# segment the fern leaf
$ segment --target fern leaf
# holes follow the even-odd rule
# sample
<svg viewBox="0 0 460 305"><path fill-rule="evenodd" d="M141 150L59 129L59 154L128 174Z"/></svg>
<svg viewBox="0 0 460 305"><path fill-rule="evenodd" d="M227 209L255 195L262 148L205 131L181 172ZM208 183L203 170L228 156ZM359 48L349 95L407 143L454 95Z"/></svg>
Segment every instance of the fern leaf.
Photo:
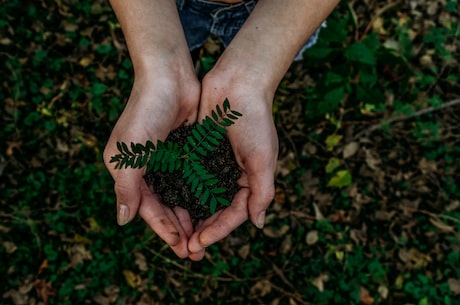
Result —
<svg viewBox="0 0 460 305"><path fill-rule="evenodd" d="M207 139L212 145L217 146L221 143L215 138L214 138L212 134L209 134Z"/></svg>
<svg viewBox="0 0 460 305"><path fill-rule="evenodd" d="M175 160L170 160L168 163L168 170L169 172L173 172L175 168L176 164L174 161Z"/></svg>
<svg viewBox="0 0 460 305"><path fill-rule="evenodd" d="M227 118L224 118L220 123L221 126L228 127L234 124L235 123Z"/></svg>
<svg viewBox="0 0 460 305"><path fill-rule="evenodd" d="M123 151L121 142L118 142L116 143L118 151L122 153Z"/></svg>
<svg viewBox="0 0 460 305"><path fill-rule="evenodd" d="M216 110L220 118L224 117L223 116L223 113L219 105L216 105Z"/></svg>
<svg viewBox="0 0 460 305"><path fill-rule="evenodd" d="M212 190L211 188L211 193L214 194L220 194L226 192L226 189L224 188L213 188Z"/></svg>
<svg viewBox="0 0 460 305"><path fill-rule="evenodd" d="M206 150L205 150L201 147L197 147L195 148L197 152L201 155L205 157L207 156L207 154Z"/></svg>
<svg viewBox="0 0 460 305"><path fill-rule="evenodd" d="M195 127L193 130L192 128L192 133L193 137L197 140L195 141L199 141L198 142L202 141L203 137L198 131ZM197 127L202 125L196 125Z"/></svg>
<svg viewBox="0 0 460 305"><path fill-rule="evenodd" d="M148 140L146 143L145 148L146 151L151 151L155 150L155 145L153 144L154 143Z"/></svg>
<svg viewBox="0 0 460 305"><path fill-rule="evenodd" d="M129 149L127 145L125 144L127 143L121 142L122 149L122 153L123 152L128 155L134 155Z"/></svg>
<svg viewBox="0 0 460 305"><path fill-rule="evenodd" d="M230 103L228 99L229 98L225 98L224 103L223 101L223 106L224 112L228 112L226 111L230 110Z"/></svg>
<svg viewBox="0 0 460 305"><path fill-rule="evenodd" d="M196 129L202 136L206 137L207 134L205 128L204 129L203 124L198 124L196 125Z"/></svg>
<svg viewBox="0 0 460 305"><path fill-rule="evenodd" d="M194 138L192 137L187 137L187 141L189 142L192 147L196 146L197 144Z"/></svg>
<svg viewBox="0 0 460 305"><path fill-rule="evenodd" d="M215 130L211 132L211 135L218 140L220 140L224 138L224 134L216 130Z"/></svg>
<svg viewBox="0 0 460 305"><path fill-rule="evenodd" d="M201 195L204 189L204 185L201 183L199 183L196 188L195 194L194 194L196 198L199 198Z"/></svg>
<svg viewBox="0 0 460 305"><path fill-rule="evenodd" d="M231 113L236 116L238 117L242 117L243 115L237 111L233 110L232 109Z"/></svg>
<svg viewBox="0 0 460 305"><path fill-rule="evenodd" d="M227 117L233 120L237 120L238 118L238 117L231 113L227 114Z"/></svg>
<svg viewBox="0 0 460 305"><path fill-rule="evenodd" d="M131 143L131 151L135 154L141 154L143 152L143 148L142 144L138 143L137 144L132 142Z"/></svg>
<svg viewBox="0 0 460 305"><path fill-rule="evenodd" d="M198 185L200 181L197 179L196 179L192 181L191 187L191 191L194 193L196 193L196 190Z"/></svg>
<svg viewBox="0 0 460 305"><path fill-rule="evenodd" d="M205 185L208 186L212 186L218 183L219 181L218 179L214 178L212 179L210 179L205 182Z"/></svg>
<svg viewBox="0 0 460 305"><path fill-rule="evenodd" d="M143 156L140 159L139 167L141 168L145 166L147 163L149 159L150 155L150 153L149 152L145 152Z"/></svg>
<svg viewBox="0 0 460 305"><path fill-rule="evenodd" d="M210 210L211 214L214 214L216 210L217 206L217 201L215 197L212 197L210 201Z"/></svg>
<svg viewBox="0 0 460 305"><path fill-rule="evenodd" d="M231 205L231 202L226 199L222 197L216 197L216 200L221 204L227 206Z"/></svg>
<svg viewBox="0 0 460 305"><path fill-rule="evenodd" d="M215 121L217 122L219 117L218 117L217 113L213 110L211 113L212 117L214 120Z"/></svg>
<svg viewBox="0 0 460 305"><path fill-rule="evenodd" d="M214 147L209 144L208 142L204 141L200 144L209 151L211 152L214 151Z"/></svg>
<svg viewBox="0 0 460 305"><path fill-rule="evenodd" d="M208 189L205 189L201 198L200 203L201 205L205 205L207 202L210 195L210 193Z"/></svg>

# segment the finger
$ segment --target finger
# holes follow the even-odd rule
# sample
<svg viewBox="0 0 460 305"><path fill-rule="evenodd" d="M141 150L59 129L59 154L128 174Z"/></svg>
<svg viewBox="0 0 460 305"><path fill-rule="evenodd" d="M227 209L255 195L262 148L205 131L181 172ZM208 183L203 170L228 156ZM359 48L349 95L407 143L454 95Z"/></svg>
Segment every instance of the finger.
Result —
<svg viewBox="0 0 460 305"><path fill-rule="evenodd" d="M249 194L249 189L241 189L235 196L230 206L215 214L205 221L201 227L194 233L190 239L188 246L189 252L196 253L224 238L245 221L248 219L247 203Z"/></svg>
<svg viewBox="0 0 460 305"><path fill-rule="evenodd" d="M205 249L203 247L203 249L197 252L193 253L192 252L189 256L189 259L193 261L201 261L204 257L205 253Z"/></svg>
<svg viewBox="0 0 460 305"><path fill-rule="evenodd" d="M142 171L138 170L127 169L123 170L114 170L117 172L113 173L115 181L114 188L116 196L117 210L117 221L120 226L124 225L131 221L135 216L139 207L141 199L141 193L140 186L142 182Z"/></svg>
<svg viewBox="0 0 460 305"><path fill-rule="evenodd" d="M249 216L251 221L257 228L262 229L264 225L266 211L269 206L273 200L275 192L274 181L274 172L270 170L264 170L263 172L253 173L248 174L248 179L249 187L251 191L248 201L248 206Z"/></svg>
<svg viewBox="0 0 460 305"><path fill-rule="evenodd" d="M176 206L173 210L188 239L192 234L193 232L193 226L192 221L190 215L187 210L178 206Z"/></svg>
<svg viewBox="0 0 460 305"><path fill-rule="evenodd" d="M187 234L181 225L178 219L172 210L166 206L160 203L158 196L150 194L150 198L143 200L139 208L139 214L159 237L168 244L177 256L181 258L186 258L190 254L187 247L188 241ZM149 193L150 190L146 189Z"/></svg>

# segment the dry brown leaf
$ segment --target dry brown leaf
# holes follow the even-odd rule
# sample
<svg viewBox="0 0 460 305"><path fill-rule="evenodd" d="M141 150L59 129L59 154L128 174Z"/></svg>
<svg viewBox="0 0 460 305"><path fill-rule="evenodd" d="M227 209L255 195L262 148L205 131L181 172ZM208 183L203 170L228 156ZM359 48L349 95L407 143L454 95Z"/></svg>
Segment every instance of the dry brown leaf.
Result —
<svg viewBox="0 0 460 305"><path fill-rule="evenodd" d="M381 164L381 160L376 153L374 153L368 149L364 149L365 155L365 161L368 166L373 170L375 170L379 169L378 165Z"/></svg>
<svg viewBox="0 0 460 305"><path fill-rule="evenodd" d="M374 298L372 297L367 289L361 286L360 289L359 297L360 297L361 304L366 305L370 305L374 304Z"/></svg>
<svg viewBox="0 0 460 305"><path fill-rule="evenodd" d="M450 226L441 221L439 218L435 217L430 217L429 221L436 227L440 230L445 233L448 233L455 232L455 228L452 226Z"/></svg>
<svg viewBox="0 0 460 305"><path fill-rule="evenodd" d="M351 142L346 145L345 146L343 152L343 158L346 159L351 157L352 156L357 152L359 148L359 144L356 142Z"/></svg>
<svg viewBox="0 0 460 305"><path fill-rule="evenodd" d="M250 245L248 244L243 245L238 251L238 254L241 258L246 259L248 256L250 252Z"/></svg>
<svg viewBox="0 0 460 305"><path fill-rule="evenodd" d="M10 254L16 251L17 250L17 246L12 242L8 241L3 241L5 242L2 242L3 247L5 248L7 253Z"/></svg>
<svg viewBox="0 0 460 305"><path fill-rule="evenodd" d="M292 235L290 234L288 234L284 239L282 243L281 244L280 249L280 253L283 254L288 254L292 249Z"/></svg>
<svg viewBox="0 0 460 305"><path fill-rule="evenodd" d="M315 214L315 219L318 221L324 220L325 219L317 205L318 204L313 203L314 210Z"/></svg>
<svg viewBox="0 0 460 305"><path fill-rule="evenodd" d="M106 297L99 294L94 297L93 296L93 301L98 304L101 305L109 305L110 303L109 299Z"/></svg>
<svg viewBox="0 0 460 305"><path fill-rule="evenodd" d="M23 295L18 292L19 291L13 290L9 290L2 295L3 299L6 299L11 298L14 304L17 305L28 304L29 300L27 296L28 295Z"/></svg>
<svg viewBox="0 0 460 305"><path fill-rule="evenodd" d="M448 282L450 289L454 295L460 295L460 278L458 279L450 278L449 277Z"/></svg>
<svg viewBox="0 0 460 305"><path fill-rule="evenodd" d="M279 187L276 187L274 201L279 205L284 205L286 200L286 195L284 189Z"/></svg>
<svg viewBox="0 0 460 305"><path fill-rule="evenodd" d="M384 286L385 285L380 285L378 288L378 292L381 298L385 300L386 299L388 298L389 291L388 287Z"/></svg>
<svg viewBox="0 0 460 305"><path fill-rule="evenodd" d="M148 268L145 256L141 253L137 252L134 253L135 259L135 263L138 267L140 271L147 271L148 269Z"/></svg>
<svg viewBox="0 0 460 305"><path fill-rule="evenodd" d="M253 297L262 297L266 295L271 292L272 288L271 284L269 280L262 280L260 281L259 281L250 288L250 295Z"/></svg>
<svg viewBox="0 0 460 305"><path fill-rule="evenodd" d="M328 281L328 274L324 273L322 274L319 275L319 276L312 280L312 284L321 292L324 291L324 283Z"/></svg>
<svg viewBox="0 0 460 305"><path fill-rule="evenodd" d="M284 225L279 228L276 228L272 226L268 226L263 229L263 233L268 237L273 238L278 238L284 235L289 231L290 227L288 225Z"/></svg>
<svg viewBox="0 0 460 305"><path fill-rule="evenodd" d="M311 230L313 231L308 232L305 239L307 244L310 245L314 245L318 240L318 231L314 230Z"/></svg>
<svg viewBox="0 0 460 305"><path fill-rule="evenodd" d="M21 146L22 146L22 142L14 141L7 141L7 145L6 154L7 156L11 156L13 155L15 150L20 150Z"/></svg>
<svg viewBox="0 0 460 305"><path fill-rule="evenodd" d="M38 275L42 274L43 271L48 268L48 261L46 258L41 264L38 271Z"/></svg>
<svg viewBox="0 0 460 305"><path fill-rule="evenodd" d="M126 270L126 269L122 271L122 272L125 278L126 282L130 287L135 288L139 287L141 285L142 281L141 277L130 270Z"/></svg>
<svg viewBox="0 0 460 305"><path fill-rule="evenodd" d="M44 303L46 305L48 304L49 297L56 296L57 290L52 287L51 283L48 283L39 279L37 279L34 285L36 289L37 294L41 299Z"/></svg>

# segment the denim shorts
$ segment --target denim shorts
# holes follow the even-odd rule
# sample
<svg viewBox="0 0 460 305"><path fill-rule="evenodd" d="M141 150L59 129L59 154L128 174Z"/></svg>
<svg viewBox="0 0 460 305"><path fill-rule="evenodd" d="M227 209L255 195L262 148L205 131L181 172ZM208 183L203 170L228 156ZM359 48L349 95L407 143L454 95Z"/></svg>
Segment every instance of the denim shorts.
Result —
<svg viewBox="0 0 460 305"><path fill-rule="evenodd" d="M224 47L228 46L233 38L242 26L257 3L257 0L245 0L241 2L233 4L203 0L176 0L177 5L181 21L190 51L193 51L202 47L209 37L214 36L222 43ZM309 39L296 56L295 61L302 60L302 55L305 50L316 43L321 28L326 26L324 22L320 27Z"/></svg>

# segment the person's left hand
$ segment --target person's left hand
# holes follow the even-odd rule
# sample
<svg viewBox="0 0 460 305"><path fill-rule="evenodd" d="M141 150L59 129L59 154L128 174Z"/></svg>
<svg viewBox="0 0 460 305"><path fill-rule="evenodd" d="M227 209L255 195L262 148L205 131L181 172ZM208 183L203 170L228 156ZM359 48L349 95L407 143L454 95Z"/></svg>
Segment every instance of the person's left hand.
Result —
<svg viewBox="0 0 460 305"><path fill-rule="evenodd" d="M202 91L200 103L199 122L214 109L217 104L221 104L227 97L232 108L244 115L228 128L228 136L237 161L242 173L238 182L241 188L234 198L230 206L217 212L207 219L199 223L189 241L188 247L191 254L189 258L193 260L199 260L203 258L205 248L225 237L249 218L259 229L264 226L265 212L274 197L274 174L278 152L278 139L272 115L272 107L273 91L266 91L257 87L257 83L245 78L232 78L233 74L229 71L218 72L214 70L205 77L202 83Z"/></svg>

